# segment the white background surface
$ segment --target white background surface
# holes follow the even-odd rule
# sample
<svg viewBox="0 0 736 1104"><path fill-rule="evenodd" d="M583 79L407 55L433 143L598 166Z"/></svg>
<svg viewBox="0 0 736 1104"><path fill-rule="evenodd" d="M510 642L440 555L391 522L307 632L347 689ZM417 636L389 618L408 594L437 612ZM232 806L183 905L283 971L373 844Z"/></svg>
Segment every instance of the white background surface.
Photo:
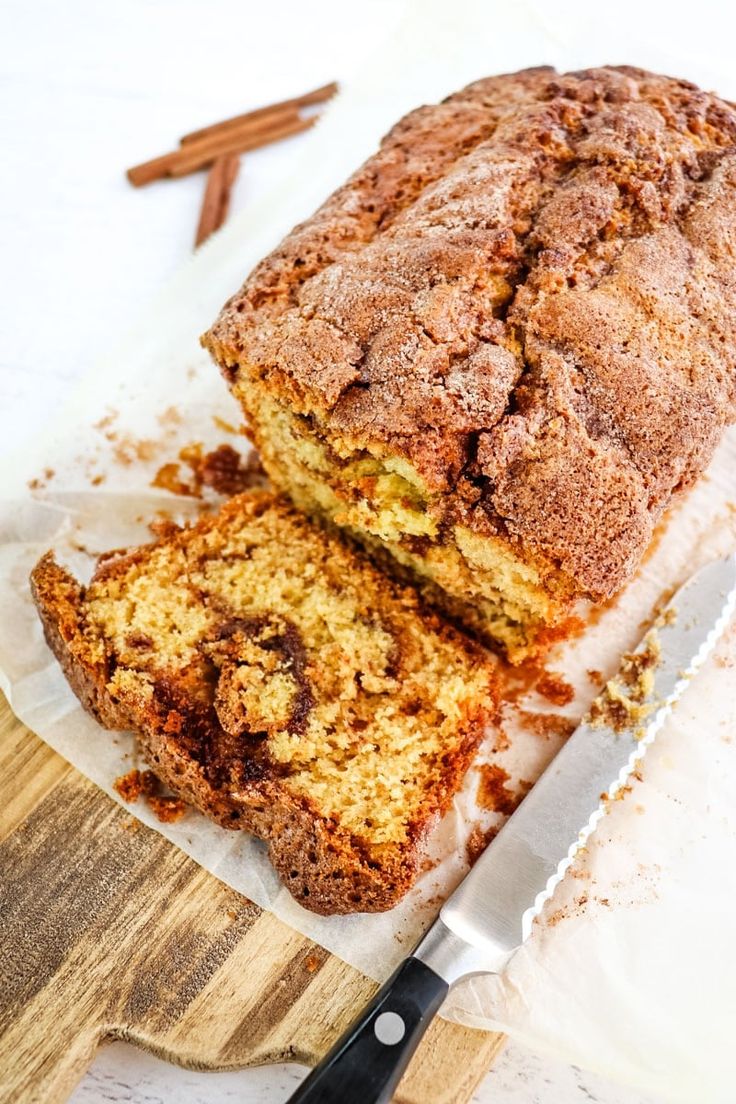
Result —
<svg viewBox="0 0 736 1104"><path fill-rule="evenodd" d="M336 2L263 4L182 0L129 0L123 7L78 0L65 5L4 0L0 38L2 200L0 211L2 317L0 339L0 438L3 450L22 444L64 397L73 381L126 328L154 293L190 254L203 184L199 175L137 191L128 186L121 171L128 165L168 149L181 132L261 103L279 99L336 78L347 80L400 13L400 4L383 0L357 5ZM98 1101L275 1102L284 1100L303 1071L291 1066L215 1076L176 1071L119 1043L105 1049L73 1098L76 1104L94 1104ZM644 1104L643 1099L510 1046L474 1099L485 1104L572 1104L593 1099L605 1104ZM654 5L631 19L635 5L618 6L619 18L632 20L632 55L624 60L637 61L637 34L657 36L666 10L668 34L691 43L694 77L708 65L712 49L728 49L727 12L707 3L724 30L713 41L712 20L692 20L692 8ZM246 157L232 205L238 210L288 175L300 138ZM560 26L574 26L576 4L564 4L554 12ZM601 41L591 45L591 63L603 60ZM512 43L509 52L515 66L524 44ZM522 57L529 65L546 59Z"/></svg>

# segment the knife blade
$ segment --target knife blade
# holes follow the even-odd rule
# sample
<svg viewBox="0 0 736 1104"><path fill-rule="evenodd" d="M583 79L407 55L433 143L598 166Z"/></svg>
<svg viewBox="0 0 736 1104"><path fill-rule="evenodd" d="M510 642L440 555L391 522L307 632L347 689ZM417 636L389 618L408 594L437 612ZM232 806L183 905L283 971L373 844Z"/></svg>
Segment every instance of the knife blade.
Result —
<svg viewBox="0 0 736 1104"><path fill-rule="evenodd" d="M736 558L734 554L701 567L672 597L633 653L625 656L617 677L610 680L584 720L440 911L440 915L415 949L290 1099L301 1104L380 1104L388 1102L412 1054L451 986L466 976L501 972L531 932L533 921L606 811L607 803L625 783L736 610Z"/></svg>

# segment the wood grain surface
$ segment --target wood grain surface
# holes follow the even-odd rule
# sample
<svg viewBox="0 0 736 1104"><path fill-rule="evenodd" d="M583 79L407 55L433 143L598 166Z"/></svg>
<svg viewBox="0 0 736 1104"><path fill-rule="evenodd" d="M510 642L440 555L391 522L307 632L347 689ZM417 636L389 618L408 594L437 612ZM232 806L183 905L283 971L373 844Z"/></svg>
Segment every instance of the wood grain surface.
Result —
<svg viewBox="0 0 736 1104"><path fill-rule="evenodd" d="M0 697L0 1101L15 1104L59 1104L66 1099L105 1039L122 1037L170 1061L198 1069L228 1069L291 1060L313 1065L376 988L374 983L217 880L155 832L138 822L25 728ZM477 1032L438 1020L430 1029L394 1097L400 1104L465 1104L502 1045L504 1036Z"/></svg>

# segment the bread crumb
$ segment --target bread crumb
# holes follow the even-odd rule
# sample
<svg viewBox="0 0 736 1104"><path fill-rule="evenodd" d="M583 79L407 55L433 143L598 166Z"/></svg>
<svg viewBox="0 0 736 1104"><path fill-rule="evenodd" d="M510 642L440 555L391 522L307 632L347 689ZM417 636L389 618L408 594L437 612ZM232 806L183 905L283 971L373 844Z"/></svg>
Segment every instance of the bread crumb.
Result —
<svg viewBox="0 0 736 1104"><path fill-rule="evenodd" d="M188 484L184 483L180 477L180 466L178 463L170 462L163 465L159 468L151 481L151 486L166 490L177 495L190 495L192 492Z"/></svg>
<svg viewBox="0 0 736 1104"><path fill-rule="evenodd" d="M546 670L538 662L530 661L513 666L502 660L499 665L499 669L503 682L502 700L507 703L514 704L533 690L540 679L546 674Z"/></svg>
<svg viewBox="0 0 736 1104"><path fill-rule="evenodd" d="M505 769L495 764L482 764L479 768L480 779L478 787L477 798L478 804L483 808L494 811L509 817L522 799L506 786L511 777Z"/></svg>
<svg viewBox="0 0 736 1104"><path fill-rule="evenodd" d="M553 672L545 672L538 681L535 688L540 695L553 704L560 706L568 705L575 696L574 688L559 675Z"/></svg>
<svg viewBox="0 0 736 1104"><path fill-rule="evenodd" d="M318 957L311 953L306 959L304 965L308 972L313 973L318 969L321 963Z"/></svg>
<svg viewBox="0 0 736 1104"><path fill-rule="evenodd" d="M255 487L265 485L266 478L257 454L253 451L245 458L229 444L222 444L205 454L201 442L194 442L181 449L178 455L178 462L169 462L161 466L152 480L152 485L182 496L201 498L203 487L209 487L218 494L230 497ZM190 474L182 475L182 463L189 468Z"/></svg>
<svg viewBox="0 0 736 1104"><path fill-rule="evenodd" d="M165 796L149 795L146 799L149 806L161 823L173 823L181 819L186 812L187 808L185 802L178 798L171 796Z"/></svg>
<svg viewBox="0 0 736 1104"><path fill-rule="evenodd" d="M542 713L519 710L518 717L520 721L527 730L546 739L553 737L567 739L578 726L574 720L556 713Z"/></svg>
<svg viewBox="0 0 736 1104"><path fill-rule="evenodd" d="M546 922L548 927L555 927L561 921L567 918L569 914L569 911L566 906L562 906L548 916Z"/></svg>
<svg viewBox="0 0 736 1104"><path fill-rule="evenodd" d="M203 457L199 470L199 474L203 484L210 487L219 494L229 496L238 494L253 487L265 484L265 474L256 453L252 452L244 459L239 452L227 444L223 444Z"/></svg>
<svg viewBox="0 0 736 1104"><path fill-rule="evenodd" d="M113 783L113 788L123 800L129 803L134 803L143 795L147 795L155 793L159 785L158 780L151 770L142 771L134 769L126 774L117 778Z"/></svg>
<svg viewBox="0 0 736 1104"><path fill-rule="evenodd" d="M601 802L609 806L613 803L623 800L632 790L632 784L630 781L618 787L612 796L607 792L600 793L600 798Z"/></svg>
<svg viewBox="0 0 736 1104"><path fill-rule="evenodd" d="M493 841L499 830L498 826L483 830L479 825L475 825L471 831L466 843L466 856L468 864L472 867L487 847Z"/></svg>
<svg viewBox="0 0 736 1104"><path fill-rule="evenodd" d="M28 481L27 486L32 491L44 489L48 483L56 474L54 469L48 467L44 469L42 476L36 477Z"/></svg>
<svg viewBox="0 0 736 1104"><path fill-rule="evenodd" d="M172 519L169 513L164 510L159 510L154 518L148 522L148 527L153 536L162 541L169 539L177 533L182 527Z"/></svg>
<svg viewBox="0 0 736 1104"><path fill-rule="evenodd" d="M187 807L185 803L179 799L171 796L160 795L159 791L161 787L160 781L152 771L148 770L142 772L136 768L113 781L113 788L127 803L135 803L143 795L149 806L160 821L166 823L171 823L181 819L185 812Z"/></svg>
<svg viewBox="0 0 736 1104"><path fill-rule="evenodd" d="M654 689L653 669L659 661L661 649L656 630L652 628L645 636L640 652L624 654L621 666L617 675L606 683L604 691L592 704L587 720L593 727L610 727L614 732L635 727L637 740L642 738L647 730L640 724L654 711L655 703L650 700Z"/></svg>

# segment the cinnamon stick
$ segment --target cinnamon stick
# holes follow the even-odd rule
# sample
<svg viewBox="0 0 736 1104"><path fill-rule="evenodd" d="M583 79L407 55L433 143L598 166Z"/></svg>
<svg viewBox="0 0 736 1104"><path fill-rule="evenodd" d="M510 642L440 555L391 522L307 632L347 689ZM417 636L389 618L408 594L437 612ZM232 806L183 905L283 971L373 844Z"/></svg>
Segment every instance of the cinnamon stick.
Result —
<svg viewBox="0 0 736 1104"><path fill-rule="evenodd" d="M262 120L289 110L296 111L304 107L323 103L330 99L339 90L336 81L330 83L298 96L253 110L191 132L183 136L180 140L180 145L185 145L237 128L244 123Z"/></svg>
<svg viewBox="0 0 736 1104"><path fill-rule="evenodd" d="M195 248L202 244L208 237L223 225L228 213L232 188L239 172L240 158L236 153L227 153L217 157L213 162L207 178L200 217L195 240Z"/></svg>
<svg viewBox="0 0 736 1104"><path fill-rule="evenodd" d="M315 115L304 119L300 118L271 125L258 132L250 131L243 135L236 131L231 134L226 133L203 143L192 143L176 152L181 155L176 158L170 168L169 175L176 177L186 175L211 163L215 156L226 153L240 153L250 151L303 132L313 126L319 116Z"/></svg>
<svg viewBox="0 0 736 1104"><path fill-rule="evenodd" d="M216 158L223 154L247 152L302 132L312 126L316 120L316 115L302 120L296 113L290 117L280 116L261 118L257 124L249 121L240 129L236 128L186 145L162 156L133 167L127 171L128 180L136 186L142 186L167 176L183 176L212 164Z"/></svg>

